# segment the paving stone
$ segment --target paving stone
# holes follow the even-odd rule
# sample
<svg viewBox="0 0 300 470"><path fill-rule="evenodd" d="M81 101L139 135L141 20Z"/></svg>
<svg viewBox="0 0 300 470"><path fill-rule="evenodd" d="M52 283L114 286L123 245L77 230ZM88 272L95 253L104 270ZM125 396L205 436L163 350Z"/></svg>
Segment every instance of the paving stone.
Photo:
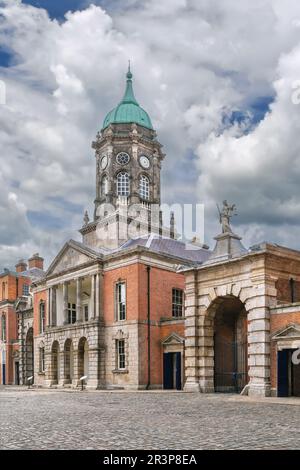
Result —
<svg viewBox="0 0 300 470"><path fill-rule="evenodd" d="M262 400L256 401L222 394L208 395L167 392L78 392L55 390L30 390L19 388L0 387L0 414L1 418L0 449L7 449L161 449L298 449L300 445L300 407L285 403L279 405L274 399L269 402Z"/></svg>

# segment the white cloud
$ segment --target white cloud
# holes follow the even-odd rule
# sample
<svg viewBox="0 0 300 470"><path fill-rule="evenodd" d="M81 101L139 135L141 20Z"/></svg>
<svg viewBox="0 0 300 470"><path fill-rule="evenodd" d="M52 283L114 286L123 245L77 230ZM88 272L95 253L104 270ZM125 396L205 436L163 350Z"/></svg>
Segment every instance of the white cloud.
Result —
<svg viewBox="0 0 300 470"><path fill-rule="evenodd" d="M64 23L50 20L46 11L14 1L6 1L0 17L0 40L2 45L11 49L15 65L0 72L7 85L7 105L0 108L1 174L4 188L0 195L0 210L3 215L9 206L10 215L5 222L6 232L10 234L11 249L7 251L7 241L2 231L0 242L0 259L13 264L16 258L30 254L24 250L40 251L49 261L61 243L81 222L81 210L88 206L91 211L94 197L94 159L90 143L101 126L104 116L118 101L123 94L125 72L128 58L132 60L135 92L139 102L149 113L168 154L164 164L163 193L166 201L194 201L197 195L207 203L207 238L216 232L215 201L227 197L238 204L241 216L234 222L239 221L247 242L256 242L258 236L296 245L297 240L300 199L297 183L300 169L298 144L300 107L291 103L291 82L300 79L299 35L300 7L298 1L260 0L240 2L233 0L155 1L138 2L131 0L114 3L114 9L106 12L99 6L91 6L84 10L67 14ZM274 96L274 102L264 119L255 129L251 120L253 103L260 98ZM60 221L59 228L53 229L34 223L32 213ZM231 117L234 110L245 117L241 124L233 123ZM11 192L18 198L13 201L4 196ZM21 226L23 233L22 243L19 236ZM49 235L54 238L49 248ZM197 158L189 157L193 151Z"/></svg>

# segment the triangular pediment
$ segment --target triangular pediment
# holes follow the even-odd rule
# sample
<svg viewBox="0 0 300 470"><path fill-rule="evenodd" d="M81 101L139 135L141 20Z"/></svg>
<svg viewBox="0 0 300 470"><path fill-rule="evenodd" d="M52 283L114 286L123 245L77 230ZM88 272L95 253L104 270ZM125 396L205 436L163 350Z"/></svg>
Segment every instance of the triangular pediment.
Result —
<svg viewBox="0 0 300 470"><path fill-rule="evenodd" d="M73 240L69 240L63 247L53 261L49 267L46 276L57 274L78 267L87 263L91 261L99 259L102 256L93 250Z"/></svg>
<svg viewBox="0 0 300 470"><path fill-rule="evenodd" d="M183 344L184 342L184 338L175 333L171 333L170 335L165 338L162 342L162 345L166 345Z"/></svg>
<svg viewBox="0 0 300 470"><path fill-rule="evenodd" d="M273 340L278 340L288 338L290 339L295 338L300 338L300 325L292 324L279 331L274 335L273 336Z"/></svg>

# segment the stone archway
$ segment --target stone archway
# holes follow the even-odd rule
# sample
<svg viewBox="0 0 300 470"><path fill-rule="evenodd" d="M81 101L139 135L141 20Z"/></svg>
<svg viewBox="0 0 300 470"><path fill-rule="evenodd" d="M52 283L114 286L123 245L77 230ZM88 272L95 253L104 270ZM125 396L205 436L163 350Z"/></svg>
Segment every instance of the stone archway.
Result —
<svg viewBox="0 0 300 470"><path fill-rule="evenodd" d="M248 364L247 313L243 304L239 298L232 296L217 298L207 313L212 315L213 323L213 347L214 369L214 392L241 392L248 382Z"/></svg>
<svg viewBox="0 0 300 470"><path fill-rule="evenodd" d="M89 375L89 347L87 339L85 337L81 337L79 341L78 346L78 378Z"/></svg>
<svg viewBox="0 0 300 470"><path fill-rule="evenodd" d="M33 327L29 328L26 336L25 345L25 382L27 385L28 381L29 376L30 377L34 377L34 354L33 333ZM33 378L30 382L32 384L34 380Z"/></svg>
<svg viewBox="0 0 300 470"><path fill-rule="evenodd" d="M54 341L52 345L51 352L51 385L57 385L59 381L60 375L60 350L58 341Z"/></svg>
<svg viewBox="0 0 300 470"><path fill-rule="evenodd" d="M73 347L73 343L71 339L67 339L65 342L64 347L64 384L71 384L73 379L74 373L74 362Z"/></svg>

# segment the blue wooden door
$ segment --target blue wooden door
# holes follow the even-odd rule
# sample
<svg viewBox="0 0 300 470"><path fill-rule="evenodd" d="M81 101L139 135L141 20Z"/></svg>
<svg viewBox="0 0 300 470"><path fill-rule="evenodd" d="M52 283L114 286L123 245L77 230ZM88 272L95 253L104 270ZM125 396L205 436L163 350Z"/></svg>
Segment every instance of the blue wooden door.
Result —
<svg viewBox="0 0 300 470"><path fill-rule="evenodd" d="M163 383L164 389L173 389L173 353L164 353L163 356Z"/></svg>
<svg viewBox="0 0 300 470"><path fill-rule="evenodd" d="M288 376L289 372L289 365L290 353L289 355L290 350L286 349L287 350L278 351L278 359L277 363L278 363L277 373L278 391L277 393L279 397L285 397L289 396L289 380Z"/></svg>

